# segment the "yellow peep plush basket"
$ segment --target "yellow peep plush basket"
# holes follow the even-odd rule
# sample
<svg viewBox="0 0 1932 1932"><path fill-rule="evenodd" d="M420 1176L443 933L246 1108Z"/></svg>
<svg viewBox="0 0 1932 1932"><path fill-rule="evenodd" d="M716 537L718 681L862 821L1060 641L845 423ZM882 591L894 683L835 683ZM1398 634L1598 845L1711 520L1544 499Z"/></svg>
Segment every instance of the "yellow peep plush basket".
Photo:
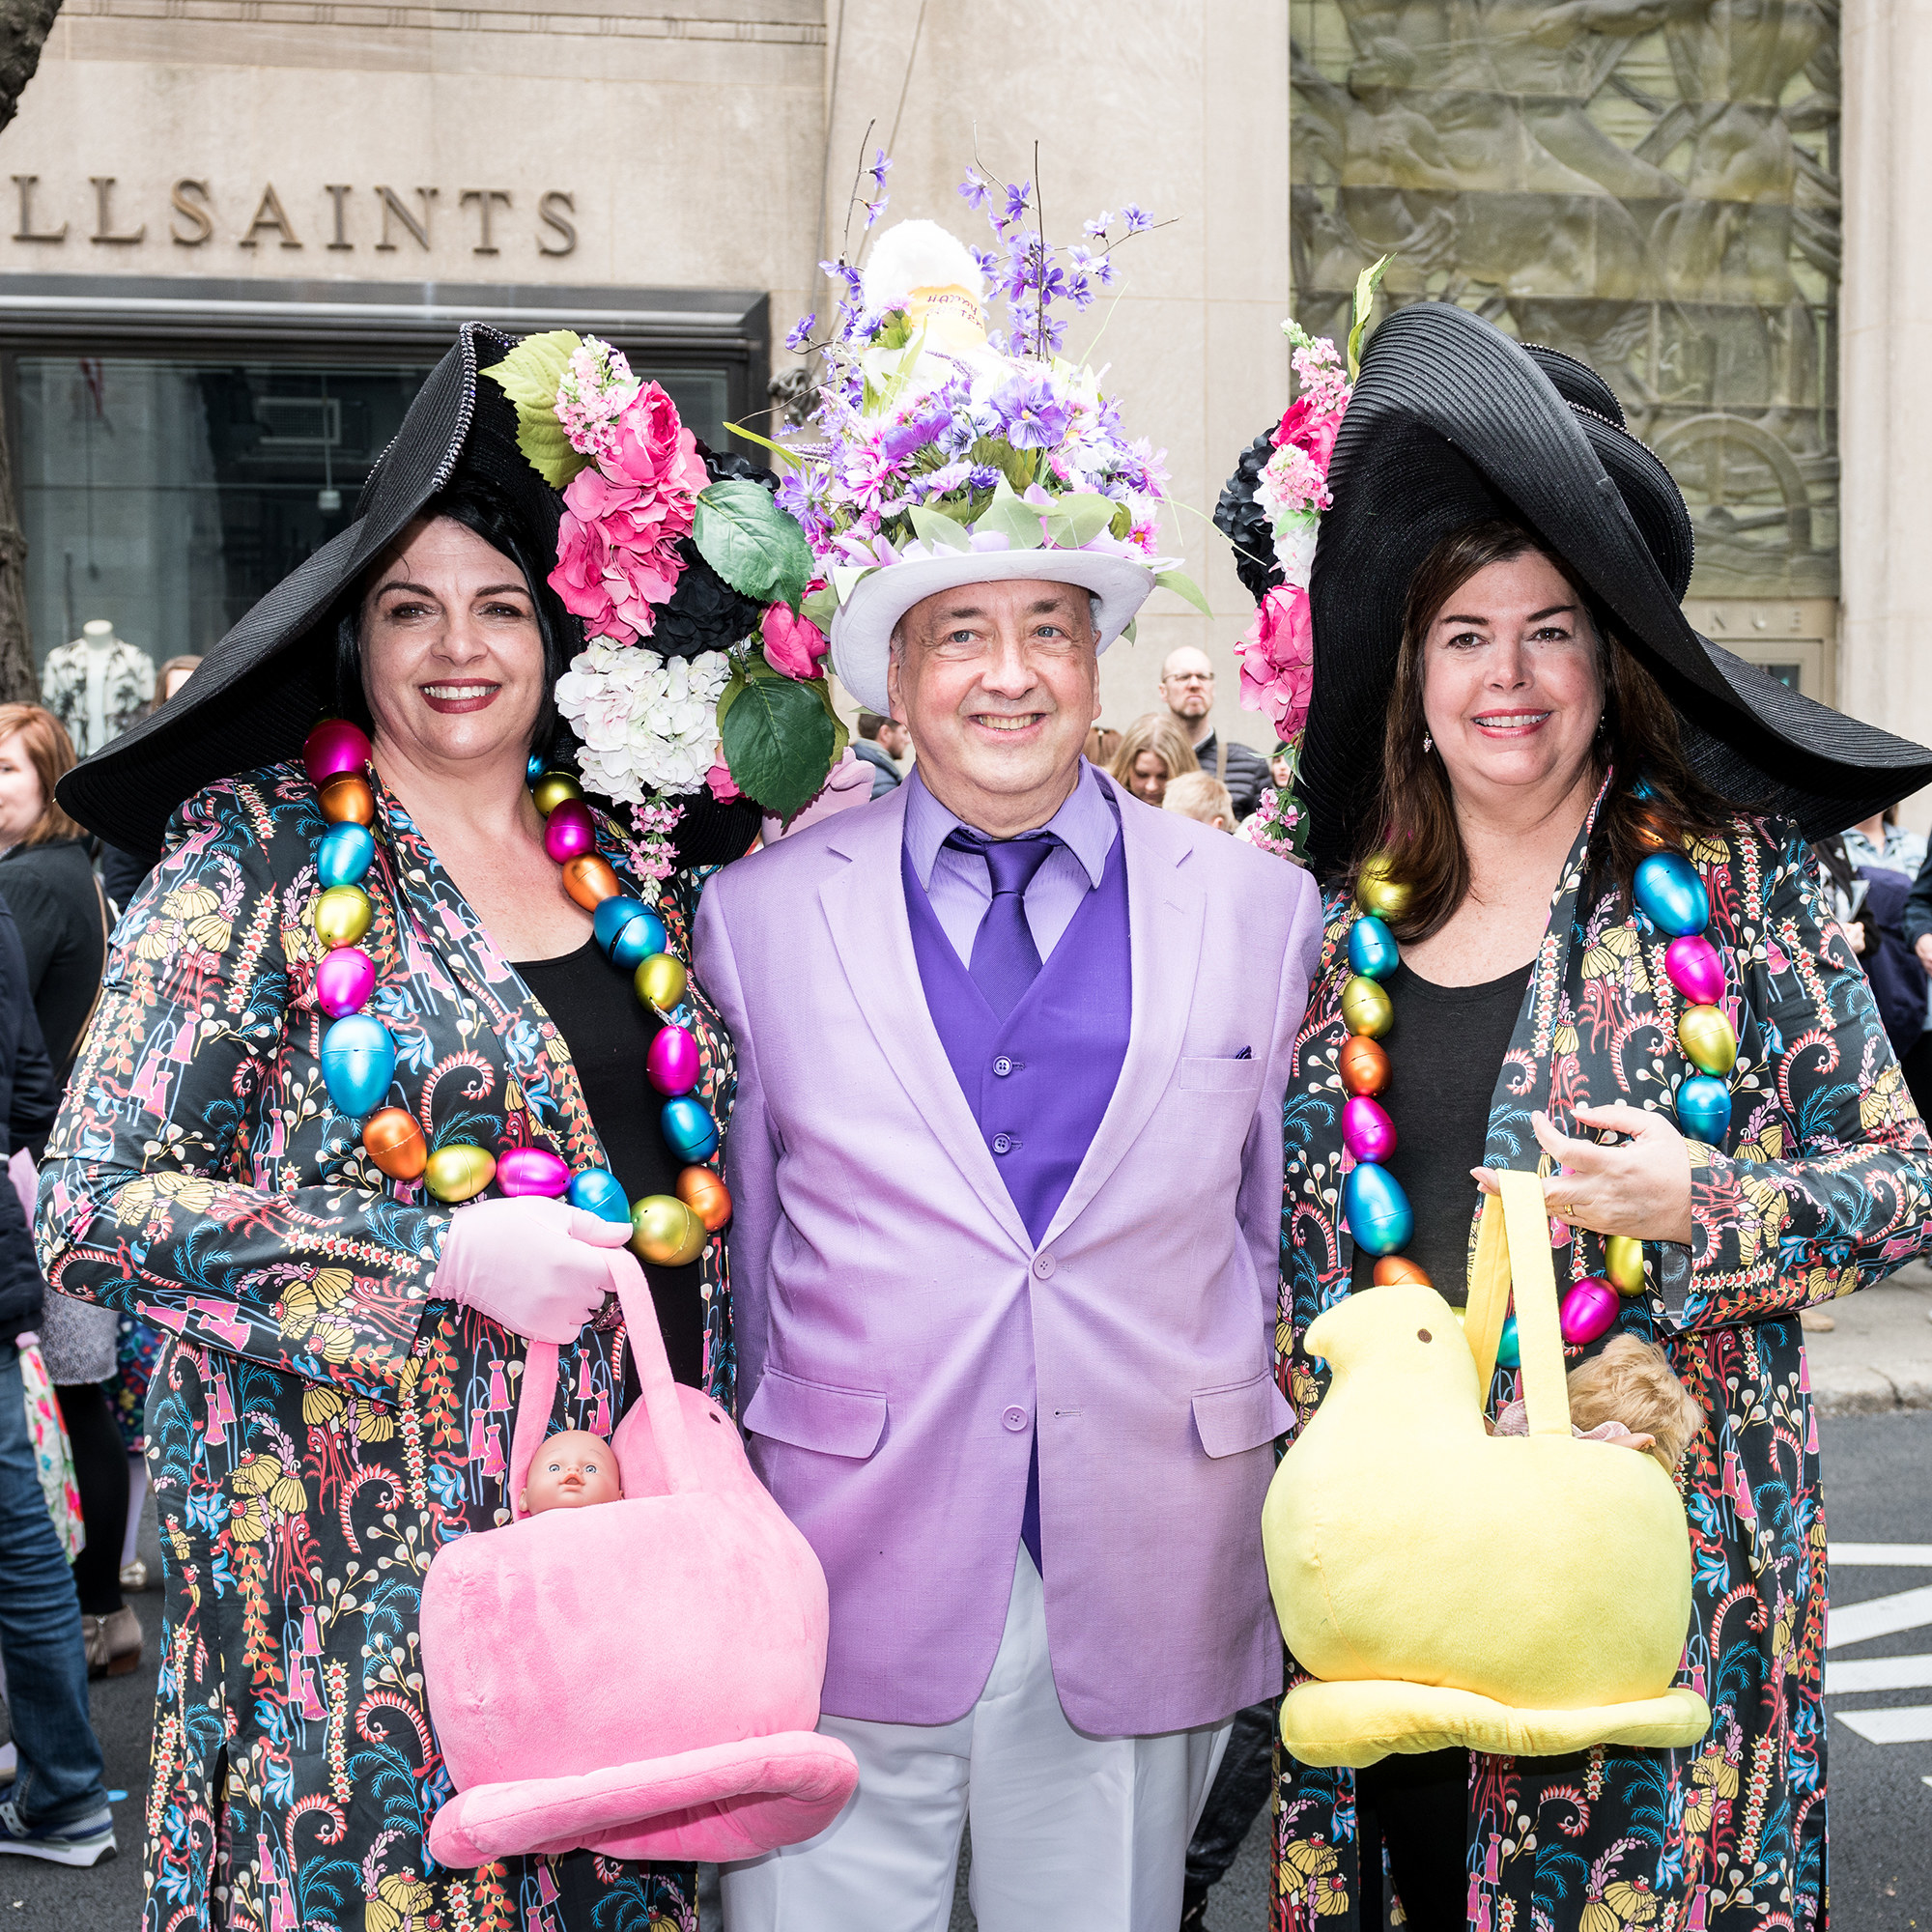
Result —
<svg viewBox="0 0 1932 1932"><path fill-rule="evenodd" d="M1310 1325L1305 1346L1334 1372L1329 1394L1281 1462L1264 1508L1264 1539L1274 1603L1292 1655L1313 1677L1284 1698L1280 1731L1291 1753L1310 1765L1365 1766L1390 1754L1460 1746L1496 1754L1555 1755L1602 1743L1670 1748L1695 1744L1710 1726L1704 1699L1673 1686L1690 1615L1691 1563L1686 1516L1675 1484L1650 1455L1572 1435L1543 1186L1533 1175L1500 1172L1501 1195L1485 1202L1464 1328L1434 1289L1389 1285L1349 1296ZM1511 1294L1512 1259L1528 1435L1491 1437L1482 1418Z"/></svg>

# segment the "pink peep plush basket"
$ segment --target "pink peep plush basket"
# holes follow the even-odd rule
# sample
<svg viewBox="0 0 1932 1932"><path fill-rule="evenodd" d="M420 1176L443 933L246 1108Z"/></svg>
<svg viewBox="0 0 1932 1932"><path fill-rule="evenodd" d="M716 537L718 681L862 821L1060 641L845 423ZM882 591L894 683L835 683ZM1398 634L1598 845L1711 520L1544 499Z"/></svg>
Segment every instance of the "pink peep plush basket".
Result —
<svg viewBox="0 0 1932 1932"><path fill-rule="evenodd" d="M614 1858L673 1861L743 1860L813 1835L838 1813L858 1782L856 1762L844 1744L815 1734L829 1627L826 1580L812 1550L753 1474L734 1426L712 1401L672 1381L647 1287L636 1260L620 1249L609 1256L643 1393L612 1438L624 1495L611 1504L550 1511L448 1544L430 1564L420 1610L428 1705L455 1793L437 1812L428 1840L434 1858L464 1869L502 1857L589 1848ZM547 1430L559 1368L556 1346L531 1344L520 1391L508 1486L514 1507Z"/></svg>

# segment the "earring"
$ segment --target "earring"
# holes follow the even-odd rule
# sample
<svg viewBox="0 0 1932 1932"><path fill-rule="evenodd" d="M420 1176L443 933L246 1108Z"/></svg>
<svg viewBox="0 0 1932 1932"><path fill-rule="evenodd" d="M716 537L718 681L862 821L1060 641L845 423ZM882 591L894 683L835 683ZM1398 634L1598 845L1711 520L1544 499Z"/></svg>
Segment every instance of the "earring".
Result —
<svg viewBox="0 0 1932 1932"><path fill-rule="evenodd" d="M1426 754L1432 751L1433 747L1433 741L1429 733L1426 730L1423 741L1423 750Z"/></svg>

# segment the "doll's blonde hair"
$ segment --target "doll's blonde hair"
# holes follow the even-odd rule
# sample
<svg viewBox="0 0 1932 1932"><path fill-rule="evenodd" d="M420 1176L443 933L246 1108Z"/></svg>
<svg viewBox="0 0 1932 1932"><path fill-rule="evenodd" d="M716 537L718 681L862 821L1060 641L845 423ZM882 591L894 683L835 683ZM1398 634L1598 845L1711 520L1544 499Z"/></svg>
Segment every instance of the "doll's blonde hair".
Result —
<svg viewBox="0 0 1932 1932"><path fill-rule="evenodd" d="M1662 1349L1634 1335L1620 1334L1611 1338L1600 1352L1571 1371L1567 1378L1572 1426L1586 1432L1605 1421L1617 1421L1634 1434L1649 1434L1656 1438L1650 1452L1672 1476L1690 1437L1705 1425L1706 1412L1674 1374Z"/></svg>

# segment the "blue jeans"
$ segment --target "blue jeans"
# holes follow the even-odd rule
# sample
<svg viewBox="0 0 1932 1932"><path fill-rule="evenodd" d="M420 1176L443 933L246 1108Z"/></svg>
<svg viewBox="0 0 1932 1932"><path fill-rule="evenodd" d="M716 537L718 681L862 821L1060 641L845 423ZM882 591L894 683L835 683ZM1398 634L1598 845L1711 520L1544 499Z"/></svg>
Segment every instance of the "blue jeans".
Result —
<svg viewBox="0 0 1932 1932"><path fill-rule="evenodd" d="M0 1342L0 1656L4 1656L9 1708L19 1766L11 1794L24 1821L37 1826L64 1826L105 1806L100 1751L90 1722L86 1660L76 1588L41 1490L25 1416L23 1380L17 1349Z"/></svg>

